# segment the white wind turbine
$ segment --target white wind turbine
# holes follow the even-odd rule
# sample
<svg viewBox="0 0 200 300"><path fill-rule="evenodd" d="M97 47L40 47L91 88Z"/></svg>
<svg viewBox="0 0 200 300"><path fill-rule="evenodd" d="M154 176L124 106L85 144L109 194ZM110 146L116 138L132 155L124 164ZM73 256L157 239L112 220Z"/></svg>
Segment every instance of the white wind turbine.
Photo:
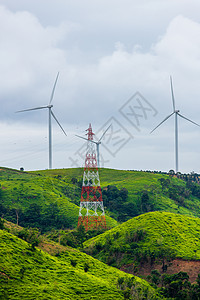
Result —
<svg viewBox="0 0 200 300"><path fill-rule="evenodd" d="M103 133L99 140L98 141L88 140L88 139L81 136L77 135L76 136L83 139L87 141L89 141L96 144L97 154L97 165L99 169L100 167L100 161L99 156L100 158L99 151L99 146L101 143L101 141L104 136L110 127L111 125L103 132Z"/></svg>
<svg viewBox="0 0 200 300"><path fill-rule="evenodd" d="M200 125L191 120L180 114L180 110L176 110L175 107L175 101L172 82L172 77L170 76L171 94L172 94L173 112L168 116L160 123L149 133L151 133L157 129L157 128L174 114L175 116L175 158L176 174L178 171L178 116L200 127Z"/></svg>
<svg viewBox="0 0 200 300"><path fill-rule="evenodd" d="M49 103L48 105L34 108L17 111L17 113L22 112L30 111L35 110L46 109L47 107L49 111L48 115L49 115L48 125L49 131L49 169L52 169L52 127L51 123L52 123L51 117L53 116L53 117L57 123L60 127L64 134L67 136L66 132L65 131L57 119L52 111L52 109L53 105L51 103L53 99L54 95L55 89L57 82L59 74L59 72L58 72L52 91Z"/></svg>

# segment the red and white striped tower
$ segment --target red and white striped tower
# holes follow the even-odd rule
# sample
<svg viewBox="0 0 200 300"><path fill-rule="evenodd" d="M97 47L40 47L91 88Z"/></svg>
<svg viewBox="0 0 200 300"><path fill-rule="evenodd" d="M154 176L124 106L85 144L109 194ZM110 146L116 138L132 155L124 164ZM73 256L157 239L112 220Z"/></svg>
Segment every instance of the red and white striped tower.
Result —
<svg viewBox="0 0 200 300"><path fill-rule="evenodd" d="M82 188L80 205L78 221L78 226L83 225L86 230L101 229L106 228L106 224L105 215L101 190L98 170L95 149L95 143L91 141L93 141L93 134L91 124L89 124L89 128L87 130L88 140L84 171Z"/></svg>

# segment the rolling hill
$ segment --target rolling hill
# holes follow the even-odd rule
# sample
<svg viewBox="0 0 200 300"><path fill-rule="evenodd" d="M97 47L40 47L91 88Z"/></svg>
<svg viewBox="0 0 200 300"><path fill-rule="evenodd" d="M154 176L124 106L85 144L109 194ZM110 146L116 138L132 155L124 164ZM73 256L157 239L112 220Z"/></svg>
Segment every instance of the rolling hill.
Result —
<svg viewBox="0 0 200 300"><path fill-rule="evenodd" d="M53 176L49 176L38 174L31 172L22 172L4 168L0 168L0 182L1 186L0 193L0 216L7 220L25 227L37 227L43 232L53 229L70 228L76 228L77 226L81 189L79 186L72 183L73 174L74 170L65 171L66 176L57 175ZM110 228L117 225L117 221L106 215L106 220L108 228ZM76 169L75 172L80 184L82 176L82 170Z"/></svg>
<svg viewBox="0 0 200 300"><path fill-rule="evenodd" d="M70 299L124 299L125 295L133 294L133 296L148 299L160 299L155 291L148 283L141 279L127 274L114 268L110 267L87 255L76 250L68 248L56 256L52 256L34 247L22 240L4 230L0 230L0 299Z"/></svg>
<svg viewBox="0 0 200 300"><path fill-rule="evenodd" d="M77 219L78 215L82 183L83 169L79 168L37 171L33 172L21 172L16 170L0 168L0 216L10 221L26 227L38 227L42 232L54 229L69 228L74 229L77 225ZM181 180L165 174L156 174L147 172L114 170L110 169L100 169L99 171L107 222L108 229L116 226L118 221L121 223L146 212L153 211L166 211L191 216L200 217L200 189L199 185Z"/></svg>
<svg viewBox="0 0 200 300"><path fill-rule="evenodd" d="M167 268L171 266L173 260L178 259L182 261L197 261L196 268L194 277L197 278L198 273L200 273L200 266L199 262L200 258L200 218L188 217L183 215L166 212L150 212L134 218L94 238L90 239L84 243L84 248L87 253L110 265L126 270L132 273L139 274L142 267L146 265L151 273L154 268L159 268L162 273L167 271ZM179 267L175 268L179 271Z"/></svg>
<svg viewBox="0 0 200 300"><path fill-rule="evenodd" d="M118 215L125 216L118 221L123 222L133 217L149 211L167 211L192 216L200 217L200 185L190 182L190 175L186 176L188 182L167 174L139 171L132 171L118 170L102 168L99 171L100 178L103 195L104 205L107 210L107 214L118 220ZM62 180L69 184L71 179L74 178L81 181L83 173L83 169L79 168L74 168L68 169L47 170L32 172L31 173L47 176L52 178L58 176ZM113 209L109 203L106 203L106 191L108 187L115 187L119 190L124 189L128 190L128 196L126 200L122 198L122 202L117 207ZM113 194L117 202L120 199L119 194L114 191ZM142 197L147 195L148 201L142 203Z"/></svg>

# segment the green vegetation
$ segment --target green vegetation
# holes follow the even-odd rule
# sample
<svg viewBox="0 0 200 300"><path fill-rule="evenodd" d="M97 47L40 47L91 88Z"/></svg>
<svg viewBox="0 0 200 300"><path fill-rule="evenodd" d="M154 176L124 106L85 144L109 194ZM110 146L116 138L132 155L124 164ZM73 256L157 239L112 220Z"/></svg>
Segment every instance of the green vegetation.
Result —
<svg viewBox="0 0 200 300"><path fill-rule="evenodd" d="M176 257L188 260L200 260L200 220L200 194L199 177L195 174L185 176L172 172L168 174L132 171L123 171L108 169L99 169L104 204L106 215L107 228L105 232L103 230L86 232L82 227L77 228L78 215L81 193L83 169L79 168L75 169L48 170L32 172L27 172L1 168L0 175L0 299L19 299L23 297L27 299L94 299L159 299L154 290L147 282L112 268L113 266L119 268L130 265L135 274L144 263L152 267L157 262L162 265L161 274L156 270L152 271L149 280L154 288L164 297L178 299L199 299L199 279L195 285L190 285L187 274L180 273L171 275L166 274L170 261ZM101 261L99 261L79 251L81 249ZM9 228L15 236L5 231ZM16 227L7 222L15 223Z"/></svg>
<svg viewBox="0 0 200 300"><path fill-rule="evenodd" d="M154 290L148 283L141 279L127 274L116 269L108 266L81 252L68 248L63 252L59 252L56 256L52 256L32 246L26 242L9 233L4 230L0 230L0 299L7 299L75 299L138 299L132 297L132 294L140 299L159 299ZM118 283L122 276L126 281L131 280L132 284L126 287L120 287Z"/></svg>
<svg viewBox="0 0 200 300"><path fill-rule="evenodd" d="M3 168L0 171L0 216L10 221L25 227L36 227L42 232L48 231L54 229L72 229L76 227L80 200L83 171L81 168L49 170L30 172L19 171ZM200 187L196 182L192 176L183 177L183 180L164 174L134 171L126 171L107 169L99 169L103 197L106 214L108 229L117 225L116 221L123 222L128 220L143 213L151 211L167 211L192 216L200 216Z"/></svg>
<svg viewBox="0 0 200 300"><path fill-rule="evenodd" d="M134 207L133 203L129 203L128 200L128 191L125 187L120 190L115 186L108 185L106 188L103 188L102 196L103 198L104 206L111 212L111 216L121 222L125 221L127 217L128 214L129 216L132 212L134 214Z"/></svg>
<svg viewBox="0 0 200 300"><path fill-rule="evenodd" d="M192 284L189 280L189 275L185 272L181 272L170 275L169 274L165 274L161 275L157 270L152 270L151 274L149 277L152 283L155 287L159 285L162 287L158 288L160 294L167 298L168 299L173 299L180 300L184 299L189 300L193 300L200 299L200 273L198 276L196 283Z"/></svg>
<svg viewBox="0 0 200 300"><path fill-rule="evenodd" d="M76 173L76 179L74 176L74 169L65 170L65 175L53 174L50 170L49 173L51 176L42 175L39 173L30 172L30 173L2 168L0 171L0 181L1 185L0 192L0 217L24 227L37 227L42 233L54 229L76 228L77 226L81 189L81 181L83 170L79 169L75 169ZM107 227L110 228L117 225L116 221L108 216L106 216ZM81 176L77 175L81 172Z"/></svg>
<svg viewBox="0 0 200 300"><path fill-rule="evenodd" d="M105 229L101 229L97 230L97 229L86 231L84 227L82 225L72 230L56 230L46 233L45 236L49 239L59 243L64 246L69 246L75 248L83 248L83 242L106 231Z"/></svg>
<svg viewBox="0 0 200 300"><path fill-rule="evenodd" d="M134 263L136 267L142 262L148 262L151 264L155 262L155 260L160 260L163 265L163 271L165 271L167 261L177 257L190 260L191 259L200 259L200 219L166 212L151 212L139 216L132 219L100 235L89 240L84 243L84 248L86 252L103 261L111 265L119 267L130 263Z"/></svg>
<svg viewBox="0 0 200 300"><path fill-rule="evenodd" d="M180 174L178 174L179 179L173 176L174 172L170 175L158 173L137 171L128 171L108 169L99 169L103 198L107 214L111 216L120 222L123 222L128 220L143 213L151 211L167 211L192 216L200 217L200 187L198 184L197 177L193 174L184 176ZM53 170L39 171L39 174L55 178L54 177L59 176L64 179L69 183L72 177L73 178L80 182L82 173L82 169L64 169L60 170ZM38 172L34 172L34 174L38 174Z"/></svg>
<svg viewBox="0 0 200 300"><path fill-rule="evenodd" d="M127 171L115 170L101 169L100 174L103 192L110 186L114 186L119 190L127 189L128 193L128 197L123 199L123 205L119 202L120 209L115 210L114 208L107 207L111 213L111 215L117 219L120 211L119 221L123 222L128 220L143 213L151 211L167 211L192 216L200 217L200 187L197 183L193 182L193 177L191 176L184 177L184 181L166 174L154 173L138 171Z"/></svg>

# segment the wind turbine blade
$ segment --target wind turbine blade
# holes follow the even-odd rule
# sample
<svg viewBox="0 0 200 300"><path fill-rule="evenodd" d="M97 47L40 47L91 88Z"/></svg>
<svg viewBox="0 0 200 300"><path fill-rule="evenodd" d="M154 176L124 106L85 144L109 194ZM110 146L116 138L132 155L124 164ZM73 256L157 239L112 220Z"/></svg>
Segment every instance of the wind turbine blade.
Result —
<svg viewBox="0 0 200 300"><path fill-rule="evenodd" d="M39 107L28 109L17 111L16 112L16 113L28 111L37 110L46 108L49 106L42 106L44 107Z"/></svg>
<svg viewBox="0 0 200 300"><path fill-rule="evenodd" d="M58 71L56 78L52 91L49 104L51 104L51 102L52 102L55 90L55 89L57 82L59 74L59 73Z"/></svg>
<svg viewBox="0 0 200 300"><path fill-rule="evenodd" d="M173 108L174 113L175 111L175 102L173 89L172 78L170 75L170 79L171 91L172 96Z"/></svg>
<svg viewBox="0 0 200 300"><path fill-rule="evenodd" d="M179 113L177 113L179 116L188 121L200 127L200 125L189 119L185 117Z"/></svg>
<svg viewBox="0 0 200 300"><path fill-rule="evenodd" d="M105 134L111 126L113 124L110 124L110 125L104 132L98 142L100 142Z"/></svg>
<svg viewBox="0 0 200 300"><path fill-rule="evenodd" d="M92 142L96 144L98 143L92 140L88 140L88 139L78 135L74 135L76 136L83 139L87 141L88 141Z"/></svg>
<svg viewBox="0 0 200 300"><path fill-rule="evenodd" d="M52 111L51 112L51 113L53 117L57 123L60 127L64 134L67 136L66 132L65 131L57 119Z"/></svg>
<svg viewBox="0 0 200 300"><path fill-rule="evenodd" d="M162 124L174 114L176 112L171 113L169 116L168 116L160 123L150 132L150 134L154 131Z"/></svg>

